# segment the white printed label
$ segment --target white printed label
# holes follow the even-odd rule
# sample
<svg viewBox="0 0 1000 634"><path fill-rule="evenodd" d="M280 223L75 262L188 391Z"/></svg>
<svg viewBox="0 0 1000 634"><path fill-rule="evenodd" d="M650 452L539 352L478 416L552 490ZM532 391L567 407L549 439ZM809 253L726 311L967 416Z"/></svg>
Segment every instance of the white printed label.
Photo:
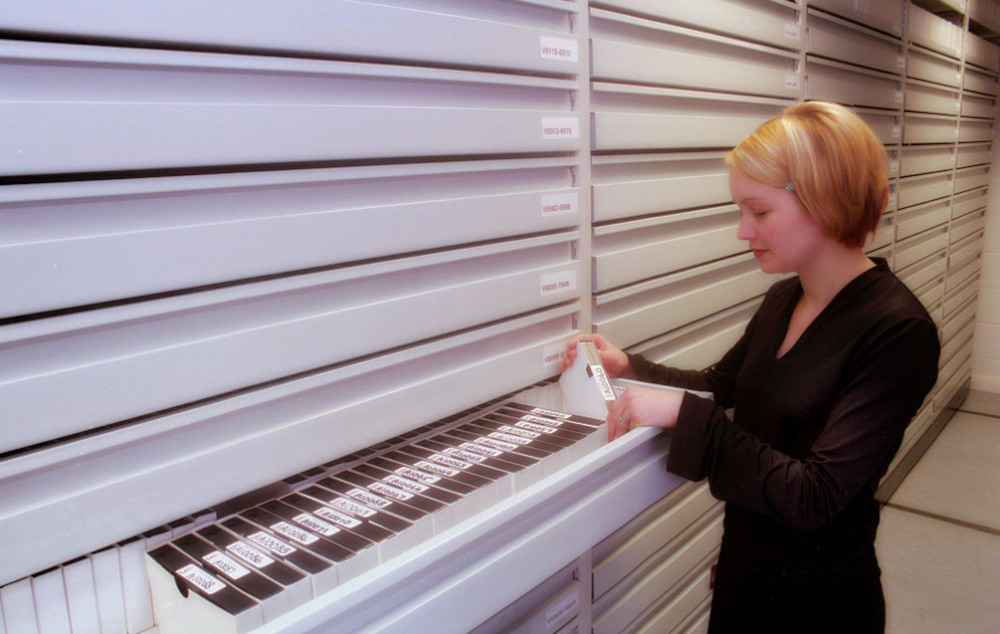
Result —
<svg viewBox="0 0 1000 634"><path fill-rule="evenodd" d="M373 494L366 490L356 488L347 492L347 495L368 505L378 508L386 508L393 503L389 500L385 499Z"/></svg>
<svg viewBox="0 0 1000 634"><path fill-rule="evenodd" d="M388 475L383 479L388 483L399 488L416 493L422 493L428 490L429 487L423 484L395 475Z"/></svg>
<svg viewBox="0 0 1000 634"><path fill-rule="evenodd" d="M789 39L798 40L801 38L801 30L798 24L792 23L785 23L784 28L785 37Z"/></svg>
<svg viewBox="0 0 1000 634"><path fill-rule="evenodd" d="M481 463L487 459L484 456L467 451L454 448L447 448L441 452L448 455L470 463Z"/></svg>
<svg viewBox="0 0 1000 634"><path fill-rule="evenodd" d="M248 536L248 539L253 542L264 547L272 552L281 556L286 556L296 552L297 549L282 542L263 532L258 532Z"/></svg>
<svg viewBox="0 0 1000 634"><path fill-rule="evenodd" d="M517 449L519 445L500 441L494 438L488 438L484 437L476 440L477 443L503 451L513 451Z"/></svg>
<svg viewBox="0 0 1000 634"><path fill-rule="evenodd" d="M894 160L890 161L890 175L894 175L898 174L899 168L899 163L897 160Z"/></svg>
<svg viewBox="0 0 1000 634"><path fill-rule="evenodd" d="M566 616L576 612L578 608L578 597L576 592L573 592L549 608L546 614L546 627L551 628Z"/></svg>
<svg viewBox="0 0 1000 634"><path fill-rule="evenodd" d="M323 518L345 527L352 528L359 526L362 522L354 518L329 508L322 508L315 510L315 514Z"/></svg>
<svg viewBox="0 0 1000 634"><path fill-rule="evenodd" d="M549 426L558 427L562 426L564 421L554 420L554 419L537 416L529 415L525 415L520 419L527 421Z"/></svg>
<svg viewBox="0 0 1000 634"><path fill-rule="evenodd" d="M800 76L796 73L786 73L785 78L785 88L789 90L799 90L800 86Z"/></svg>
<svg viewBox="0 0 1000 634"><path fill-rule="evenodd" d="M565 344L554 344L543 349L543 368L548 368L554 366L559 365L565 353Z"/></svg>
<svg viewBox="0 0 1000 634"><path fill-rule="evenodd" d="M579 60L578 48L578 44L576 40L551 37L552 36L540 36L540 51L542 59L556 60L570 62L575 62Z"/></svg>
<svg viewBox="0 0 1000 634"><path fill-rule="evenodd" d="M557 430L552 428L534 423L523 421L514 424L518 427L536 432L540 432L546 434L551 434L556 433Z"/></svg>
<svg viewBox="0 0 1000 634"><path fill-rule="evenodd" d="M610 380L602 366L596 365L588 365L588 371L597 383L600 390L605 401L612 401L616 400L616 396L611 384Z"/></svg>
<svg viewBox="0 0 1000 634"><path fill-rule="evenodd" d="M367 518L377 515L375 511L345 498L338 498L329 502L330 505L341 510L353 515L356 515Z"/></svg>
<svg viewBox="0 0 1000 634"><path fill-rule="evenodd" d="M250 570L244 567L220 551L213 551L203 556L203 560L218 570L234 580L250 574Z"/></svg>
<svg viewBox="0 0 1000 634"><path fill-rule="evenodd" d="M504 452L500 450L473 443L462 443L460 447L470 452L473 452L487 456L494 457L502 456Z"/></svg>
<svg viewBox="0 0 1000 634"><path fill-rule="evenodd" d="M405 501L413 498L413 494L393 487L381 482L375 482L366 487L371 490L384 496L399 501Z"/></svg>
<svg viewBox="0 0 1000 634"><path fill-rule="evenodd" d="M899 68L904 68L905 64L905 58L901 55L897 55L896 60L896 66Z"/></svg>
<svg viewBox="0 0 1000 634"><path fill-rule="evenodd" d="M456 469L464 470L474 466L470 463L466 462L438 453L431 455L429 459Z"/></svg>
<svg viewBox="0 0 1000 634"><path fill-rule="evenodd" d="M541 216L546 217L572 215L577 213L579 197L577 193L568 193L564 194L557 194L545 195L541 197Z"/></svg>
<svg viewBox="0 0 1000 634"><path fill-rule="evenodd" d="M325 536L330 536L340 532L340 529L306 513L303 513L293 518L294 521L311 530Z"/></svg>
<svg viewBox="0 0 1000 634"><path fill-rule="evenodd" d="M415 469L412 469L408 467L401 467L395 471L396 474L415 480L426 483L431 484L437 483L441 479L440 477L424 473Z"/></svg>
<svg viewBox="0 0 1000 634"><path fill-rule="evenodd" d="M269 527L274 531L304 545L308 545L318 541L319 537L284 522L280 522Z"/></svg>
<svg viewBox="0 0 1000 634"><path fill-rule="evenodd" d="M570 414L559 412L554 411L536 407L531 410L532 413L550 418L555 418L562 419L566 420L572 417Z"/></svg>
<svg viewBox="0 0 1000 634"><path fill-rule="evenodd" d="M540 275L540 288L542 297L558 293L575 291L577 287L577 273L575 269L564 271Z"/></svg>
<svg viewBox="0 0 1000 634"><path fill-rule="evenodd" d="M540 434L515 427L505 425L500 427L499 431L507 434L511 434L531 439L538 438Z"/></svg>
<svg viewBox="0 0 1000 634"><path fill-rule="evenodd" d="M898 90L897 90L894 95L894 102L897 103L903 103L903 92Z"/></svg>
<svg viewBox="0 0 1000 634"><path fill-rule="evenodd" d="M896 204L896 193L890 193L888 200L887 207L890 208L894 208Z"/></svg>
<svg viewBox="0 0 1000 634"><path fill-rule="evenodd" d="M177 571L177 574L190 582L208 594L213 594L225 588L225 584L219 580L210 575L194 564L190 564Z"/></svg>
<svg viewBox="0 0 1000 634"><path fill-rule="evenodd" d="M896 139L900 138L901 134L901 127L899 126L894 126L892 130L892 138Z"/></svg>
<svg viewBox="0 0 1000 634"><path fill-rule="evenodd" d="M519 445L526 445L532 442L530 439L503 433L493 432L488 435L491 438Z"/></svg>
<svg viewBox="0 0 1000 634"><path fill-rule="evenodd" d="M575 139L579 138L579 122L578 118L572 117L544 117L542 120L542 133L543 139Z"/></svg>
<svg viewBox="0 0 1000 634"><path fill-rule="evenodd" d="M234 542L226 547L228 551L232 553L244 561L257 568L263 568L273 563L275 561L255 548L242 542Z"/></svg>
<svg viewBox="0 0 1000 634"><path fill-rule="evenodd" d="M414 465L421 469L447 477L453 477L461 472L461 471L444 467L440 465L425 461L420 461Z"/></svg>

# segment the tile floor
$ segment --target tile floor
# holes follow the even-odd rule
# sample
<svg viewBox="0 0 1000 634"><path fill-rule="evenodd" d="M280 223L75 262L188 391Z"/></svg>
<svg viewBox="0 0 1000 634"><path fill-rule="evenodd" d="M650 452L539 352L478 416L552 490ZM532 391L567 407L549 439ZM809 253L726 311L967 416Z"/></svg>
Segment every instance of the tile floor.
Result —
<svg viewBox="0 0 1000 634"><path fill-rule="evenodd" d="M893 495L883 510L877 543L887 604L887 634L1000 634L1000 395L973 392Z"/></svg>

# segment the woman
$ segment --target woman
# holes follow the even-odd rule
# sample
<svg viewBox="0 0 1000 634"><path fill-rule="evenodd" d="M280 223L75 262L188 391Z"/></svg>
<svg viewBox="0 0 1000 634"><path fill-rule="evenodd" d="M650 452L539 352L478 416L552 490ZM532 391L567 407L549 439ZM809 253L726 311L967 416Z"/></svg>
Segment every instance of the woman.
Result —
<svg viewBox="0 0 1000 634"><path fill-rule="evenodd" d="M935 324L918 301L881 261L867 258L862 245L877 226L889 194L884 147L858 116L839 105L814 102L793 105L758 129L727 155L732 197L740 210L739 237L747 242L765 273L796 273L772 286L737 344L715 365L706 371L681 371L623 352L598 335L584 335L595 341L608 374L714 393L715 403L687 393L629 387L607 417L612 439L641 424L674 429L667 469L690 480L708 479L712 493L725 502L724 534L715 582L710 627L712 633L757 631L807 633L830 632L855 634L884 631L885 610L874 546L879 510L873 494L903 440L903 431L936 381L939 345ZM563 368L572 364L576 341L568 342Z"/></svg>

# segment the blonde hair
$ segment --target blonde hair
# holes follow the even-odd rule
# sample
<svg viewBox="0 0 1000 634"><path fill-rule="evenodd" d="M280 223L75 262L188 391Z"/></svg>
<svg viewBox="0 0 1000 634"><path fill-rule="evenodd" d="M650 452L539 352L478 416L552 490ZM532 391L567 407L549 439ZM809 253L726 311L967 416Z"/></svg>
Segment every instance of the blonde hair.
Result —
<svg viewBox="0 0 1000 634"><path fill-rule="evenodd" d="M883 145L860 117L846 107L826 102L805 102L790 106L777 116L767 121L725 156L728 166L761 183L794 191L805 209L827 234L847 246L861 247L869 235L876 230L888 196L888 159Z"/></svg>

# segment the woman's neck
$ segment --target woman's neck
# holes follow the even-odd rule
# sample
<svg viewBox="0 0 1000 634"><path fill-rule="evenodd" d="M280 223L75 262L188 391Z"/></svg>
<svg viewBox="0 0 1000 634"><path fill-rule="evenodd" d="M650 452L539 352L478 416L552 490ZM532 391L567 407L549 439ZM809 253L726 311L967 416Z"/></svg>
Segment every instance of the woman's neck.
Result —
<svg viewBox="0 0 1000 634"><path fill-rule="evenodd" d="M803 289L803 301L819 310L831 302L836 295L853 280L866 271L874 267L875 263L865 254L862 248L852 248L836 243L816 255L811 261L809 266L798 272Z"/></svg>

